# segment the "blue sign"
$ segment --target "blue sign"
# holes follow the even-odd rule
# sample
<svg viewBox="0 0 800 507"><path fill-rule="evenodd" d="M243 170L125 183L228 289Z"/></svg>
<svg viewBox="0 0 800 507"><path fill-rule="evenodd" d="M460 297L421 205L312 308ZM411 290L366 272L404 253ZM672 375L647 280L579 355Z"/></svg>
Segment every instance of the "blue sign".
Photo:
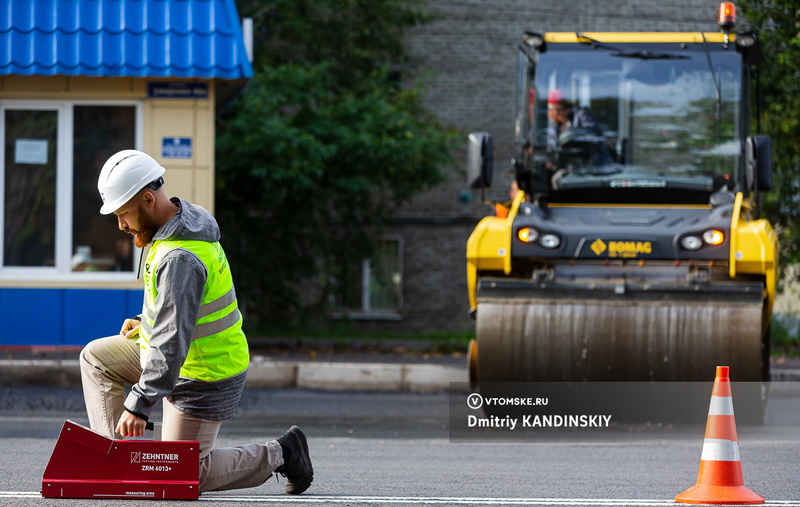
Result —
<svg viewBox="0 0 800 507"><path fill-rule="evenodd" d="M170 81L166 82L148 82L148 98L174 99L208 99L208 83L202 82L187 82Z"/></svg>
<svg viewBox="0 0 800 507"><path fill-rule="evenodd" d="M171 158L188 159L192 157L192 138L170 137L164 137L162 140L162 158Z"/></svg>

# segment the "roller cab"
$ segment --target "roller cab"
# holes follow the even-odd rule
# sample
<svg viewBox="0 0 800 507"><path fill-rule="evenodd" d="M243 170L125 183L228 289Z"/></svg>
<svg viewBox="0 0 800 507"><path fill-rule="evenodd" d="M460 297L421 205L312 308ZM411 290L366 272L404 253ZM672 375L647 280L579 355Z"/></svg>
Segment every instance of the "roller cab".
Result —
<svg viewBox="0 0 800 507"><path fill-rule="evenodd" d="M476 319L476 342L470 348L470 374L472 381L705 380L718 364L729 365L735 381L761 381L769 378L769 321L774 300L777 266L777 240L771 225L758 215L758 195L771 189L770 139L748 133L755 113L748 100L761 52L755 34L721 33L526 33L520 45L514 137L515 156L509 169L519 190L512 202L502 204L505 212L482 219L467 242L467 273L470 307ZM487 189L491 184L493 142L490 133L473 133L469 137L468 176L472 188Z"/></svg>

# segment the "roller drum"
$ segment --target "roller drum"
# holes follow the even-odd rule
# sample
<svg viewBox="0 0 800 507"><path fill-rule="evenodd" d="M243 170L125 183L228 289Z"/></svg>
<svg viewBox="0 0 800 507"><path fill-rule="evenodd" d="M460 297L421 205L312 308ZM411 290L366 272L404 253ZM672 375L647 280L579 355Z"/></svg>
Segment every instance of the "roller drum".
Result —
<svg viewBox="0 0 800 507"><path fill-rule="evenodd" d="M480 382L535 381L706 381L717 365L729 365L736 381L761 381L762 304L752 302L649 301L640 303L608 300L493 299L480 300L476 317L477 357L477 374Z"/></svg>

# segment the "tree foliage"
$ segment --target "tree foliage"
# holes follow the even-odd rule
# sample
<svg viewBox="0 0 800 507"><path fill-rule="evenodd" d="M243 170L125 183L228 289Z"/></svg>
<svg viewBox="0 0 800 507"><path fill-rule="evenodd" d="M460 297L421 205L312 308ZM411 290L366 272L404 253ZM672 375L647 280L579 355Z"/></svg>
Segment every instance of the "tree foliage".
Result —
<svg viewBox="0 0 800 507"><path fill-rule="evenodd" d="M800 161L800 101L800 4L795 0L743 0L739 3L749 28L757 33L764 49L765 61L761 66L760 84L762 95L762 131L773 139L774 190L765 198L764 212L779 232L782 263L797 263L800 259Z"/></svg>
<svg viewBox="0 0 800 507"><path fill-rule="evenodd" d="M419 192L443 181L442 167L448 164L456 133L437 123L421 106L420 89L407 82L402 65L407 58L402 39L403 29L428 19L408 2L385 0L361 0L346 2L327 0L280 0L268 2L240 1L240 14L254 17L257 34L255 77L220 119L217 140L217 211L240 296L251 325L267 326L282 323L301 305L299 286L312 280L318 288L318 304L344 288L348 267L369 255L372 234L390 219L397 207Z"/></svg>

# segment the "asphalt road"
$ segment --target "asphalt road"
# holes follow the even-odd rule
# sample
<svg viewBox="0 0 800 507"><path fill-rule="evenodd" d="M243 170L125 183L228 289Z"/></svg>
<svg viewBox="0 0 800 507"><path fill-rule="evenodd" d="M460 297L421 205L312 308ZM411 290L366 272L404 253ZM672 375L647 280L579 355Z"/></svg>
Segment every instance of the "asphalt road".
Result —
<svg viewBox="0 0 800 507"><path fill-rule="evenodd" d="M246 505L252 503L354 505L577 505L671 505L675 496L695 483L704 433L704 420L695 425L630 425L611 429L600 439L586 441L575 439L529 443L451 443L448 393L323 392L298 389L249 390L237 418L223 425L218 445L232 445L275 438L292 424L299 424L309 436L309 444L316 471L315 480L308 492L296 498L283 495L283 483L273 478L259 488L201 495L203 505ZM16 506L83 506L88 505L153 506L153 501L44 499L39 496L42 474L64 419L86 424L79 389L32 388L0 389L0 504ZM767 498L767 505L800 506L800 386L791 383L772 395L764 426L738 426L738 431L745 485Z"/></svg>

